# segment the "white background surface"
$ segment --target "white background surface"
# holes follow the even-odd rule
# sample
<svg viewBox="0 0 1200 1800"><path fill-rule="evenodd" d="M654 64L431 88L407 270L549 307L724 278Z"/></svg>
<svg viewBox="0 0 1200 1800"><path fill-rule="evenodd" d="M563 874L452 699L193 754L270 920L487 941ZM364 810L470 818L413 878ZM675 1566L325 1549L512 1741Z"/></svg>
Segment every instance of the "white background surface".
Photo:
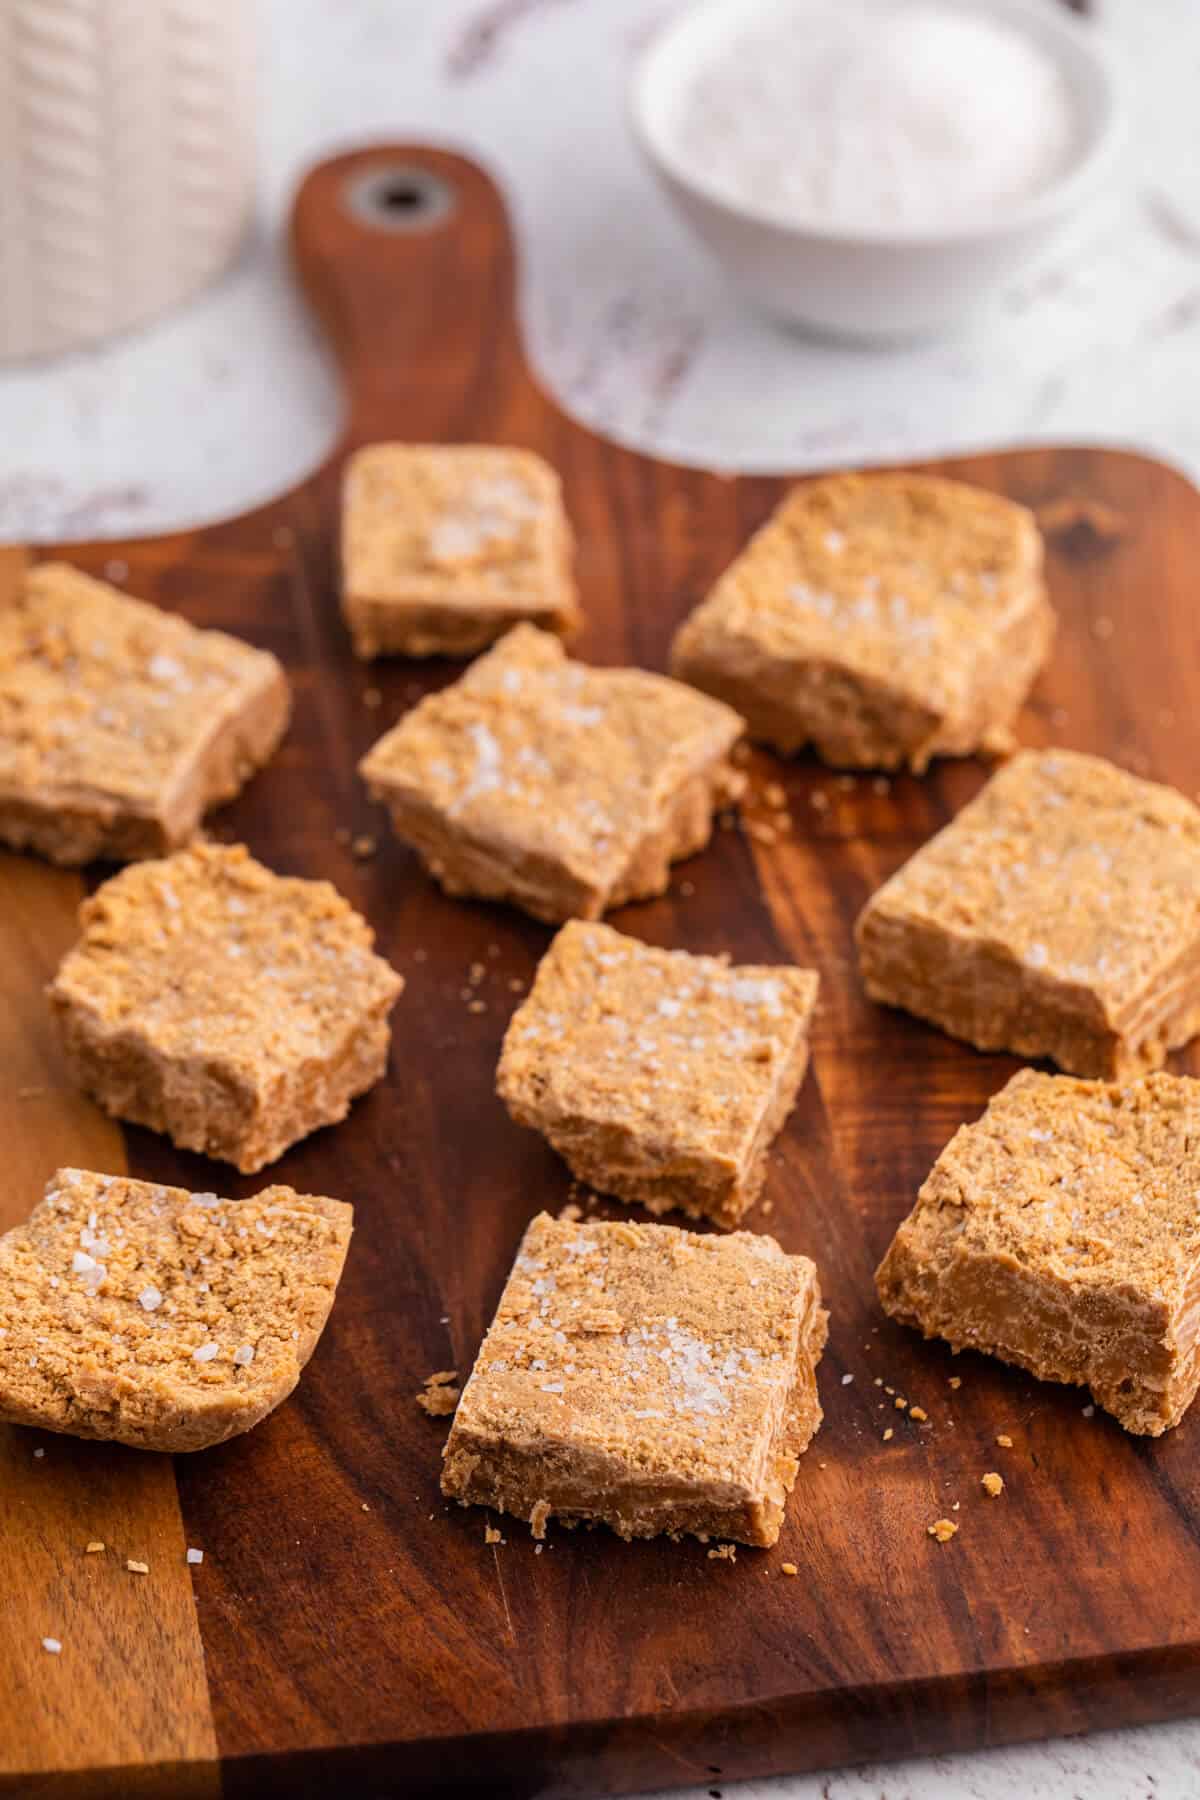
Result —
<svg viewBox="0 0 1200 1800"><path fill-rule="evenodd" d="M524 312L532 359L546 382L579 417L619 438L694 462L756 469L892 458L1019 441L1080 439L1137 445L1200 474L1200 162L1194 117L1200 74L1200 7L1195 0L1103 0L1103 17L1128 83L1133 118L1126 178L1074 243L1003 295L987 325L955 343L883 355L808 345L744 315L675 222L636 159L624 126L622 92L629 59L670 5L666 0L263 0L260 228L235 269L183 313L137 337L49 365L0 371L0 539L148 533L236 512L293 484L318 461L335 433L339 398L318 339L291 293L279 256L278 223L299 169L323 151L380 136L426 137L479 153L509 184L525 254ZM729 1789L748 1800L1057 1800L1156 1800L1200 1794L1200 1724Z"/></svg>

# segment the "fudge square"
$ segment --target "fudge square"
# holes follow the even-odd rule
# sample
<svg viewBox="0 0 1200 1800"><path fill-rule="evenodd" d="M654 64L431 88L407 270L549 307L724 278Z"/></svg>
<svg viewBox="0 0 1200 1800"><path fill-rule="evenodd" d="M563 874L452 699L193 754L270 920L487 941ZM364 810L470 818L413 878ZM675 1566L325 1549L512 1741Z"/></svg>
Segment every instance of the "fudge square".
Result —
<svg viewBox="0 0 1200 1800"><path fill-rule="evenodd" d="M581 621L572 576L573 541L556 472L538 456L523 450L470 446L444 447L378 443L358 452L350 461L344 482L342 535L343 611L357 656L367 659L390 653L412 656L471 654L490 643L521 619L566 633Z"/></svg>
<svg viewBox="0 0 1200 1800"><path fill-rule="evenodd" d="M1122 1086L1024 1070L993 1098L981 1120L959 1130L936 1163L876 1275L879 1298L890 1316L961 1348L990 1352L1044 1379L1082 1384L1130 1432L1157 1435L1180 1421L1200 1381L1200 1081L1156 1073Z"/></svg>
<svg viewBox="0 0 1200 1800"><path fill-rule="evenodd" d="M732 704L747 720L750 735L788 754L809 743L833 766L924 769L932 757L1011 748L1011 724L1052 642L1054 621L1042 580L1042 543L1027 509L968 485L910 474L840 475L794 489L678 632L672 650L671 673Z"/></svg>
<svg viewBox="0 0 1200 1800"><path fill-rule="evenodd" d="M291 1393L316 1345L333 1304L351 1233L352 1207L276 1185L243 1202L70 1168L58 1170L28 1221L0 1238L0 1420L165 1452L202 1450L251 1428Z"/></svg>
<svg viewBox="0 0 1200 1800"><path fill-rule="evenodd" d="M730 966L728 959L652 948L601 924L570 923L562 928L538 968L533 988L510 1022L499 1063L496 1089L516 1121L543 1133L580 1181L660 1213L673 1207L728 1227L737 1223L762 1190L769 1148L793 1105L808 1063L810 1025L819 984L816 972L792 967Z"/></svg>
<svg viewBox="0 0 1200 1800"><path fill-rule="evenodd" d="M397 835L411 845L448 893L509 901L546 921L594 917L627 901L665 892L672 862L696 852L710 840L713 810L737 798L746 783L728 759L744 725L731 709L663 676L632 669L595 669L570 661L557 637L521 624L472 665L456 684L424 699L370 750L359 767L374 797L387 803Z"/></svg>
<svg viewBox="0 0 1200 1800"><path fill-rule="evenodd" d="M487 1505L529 1521L539 1539L548 1520L604 1522L625 1538L687 1532L765 1546L775 1543L801 1456L822 1422L815 1372L828 1331L815 1266L806 1257L785 1255L773 1238L747 1232L705 1237L668 1226L562 1222L542 1213L529 1227L457 1410L444 1453L442 1491L461 1502Z"/></svg>
<svg viewBox="0 0 1200 1800"><path fill-rule="evenodd" d="M871 997L906 1009L981 1048L1051 1058L1067 1071L1086 1076L1121 1078L1154 1067L1200 1028L1200 811L1174 790L1133 777L1099 758L1058 750L1019 755L997 773L972 802L873 896L858 919L856 934L863 980Z"/></svg>
<svg viewBox="0 0 1200 1800"><path fill-rule="evenodd" d="M160 854L190 840L206 810L236 795L252 772L268 761L287 727L291 696L277 658L216 630L203 630L59 562L33 566L12 603L0 610L0 841L16 849L31 849L60 864L78 865L100 856L119 861Z"/></svg>
<svg viewBox="0 0 1200 1800"><path fill-rule="evenodd" d="M48 992L74 1078L111 1114L167 1134L178 1146L230 1161L246 1174L258 1170L312 1131L345 1117L352 1100L381 1079L390 1041L389 1012L405 984L372 949L375 934L328 882L278 877L238 846L197 845L168 859L132 865L104 884L80 907L82 938L62 963Z"/></svg>

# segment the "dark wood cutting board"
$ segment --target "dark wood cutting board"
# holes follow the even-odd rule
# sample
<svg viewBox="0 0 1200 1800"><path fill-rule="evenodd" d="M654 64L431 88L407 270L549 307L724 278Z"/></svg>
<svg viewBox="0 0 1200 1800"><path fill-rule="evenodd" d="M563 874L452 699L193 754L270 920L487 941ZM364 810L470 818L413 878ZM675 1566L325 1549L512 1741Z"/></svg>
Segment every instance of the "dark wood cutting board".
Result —
<svg viewBox="0 0 1200 1800"><path fill-rule="evenodd" d="M207 1454L171 1460L0 1427L0 1789L23 1794L218 1796L353 1794L591 1795L986 1744L1179 1715L1200 1708L1200 1416L1158 1442L1131 1438L1069 1391L919 1341L877 1312L871 1273L938 1150L1014 1069L864 1001L852 962L851 923L865 897L980 786L977 763L940 764L926 780L839 779L813 762L754 758L755 783L783 781L795 829L775 845L733 828L678 873L668 897L615 915L619 926L656 943L817 965L823 994L812 1070L774 1157L765 1204L747 1222L817 1259L833 1322L820 1382L828 1420L804 1462L778 1550L715 1563L702 1546L553 1532L540 1555L525 1528L503 1520L504 1544L484 1546L485 1514L443 1504L437 1484L444 1428L412 1403L430 1370L469 1368L525 1222L569 1197L566 1170L493 1099L493 1071L505 1022L550 933L513 912L444 899L390 835L355 777L355 760L416 696L458 674L454 665L355 664L337 612L335 550L339 466L348 447L379 437L508 442L542 451L561 471L579 540L587 659L662 668L672 630L779 497L782 479L729 479L663 465L598 440L562 414L530 379L515 322L513 253L503 201L477 167L428 149L379 148L324 164L302 186L292 228L297 271L342 363L348 423L335 456L295 493L231 523L144 542L55 546L80 565L205 625L242 633L283 657L295 686L296 720L278 758L213 825L283 871L331 878L374 924L383 951L406 976L389 1076L343 1123L291 1151L270 1177L354 1203L357 1231L331 1324L295 1397L255 1432ZM1125 452L1064 449L1009 452L938 465L1040 509L1062 637L1020 727L1024 740L1093 749L1194 793L1200 785L1199 496L1171 470ZM0 1225L24 1218L56 1165L72 1163L240 1195L263 1185L106 1120L65 1082L40 990L71 939L83 881L27 858L0 857ZM335 828L379 837L378 854L356 861ZM0 551L0 580L10 593L27 553ZM889 1387L927 1410L924 1428L892 1408ZM945 1513L962 1527L944 1548L924 1528ZM1008 1483L1001 1500L984 1498L979 1477L994 1467ZM486 1011L467 1010L475 961Z"/></svg>

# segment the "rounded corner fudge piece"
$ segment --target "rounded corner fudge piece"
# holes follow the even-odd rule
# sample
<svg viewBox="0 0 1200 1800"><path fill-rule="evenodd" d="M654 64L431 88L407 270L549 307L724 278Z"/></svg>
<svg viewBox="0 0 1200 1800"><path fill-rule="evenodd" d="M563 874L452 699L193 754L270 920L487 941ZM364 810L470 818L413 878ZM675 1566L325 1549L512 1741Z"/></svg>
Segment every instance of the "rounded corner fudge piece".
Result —
<svg viewBox="0 0 1200 1800"><path fill-rule="evenodd" d="M736 799L746 784L729 760L744 723L730 708L664 676L633 669L596 669L570 660L557 637L523 623L476 661L456 683L424 699L369 750L359 769L373 797L387 805L397 836L414 847L430 874L452 895L509 901L541 919L595 918L626 901L662 894L669 884L671 865L708 844L714 810Z"/></svg>
<svg viewBox="0 0 1200 1800"><path fill-rule="evenodd" d="M314 1130L344 1118L352 1101L384 1075L390 1041L389 1013L405 984L375 952L373 931L328 882L279 877L252 858L243 846L198 845L163 860L132 865L105 883L79 909L83 935L57 971L48 993L74 1079L112 1115L165 1133L181 1148L203 1152L253 1174Z"/></svg>
<svg viewBox="0 0 1200 1800"><path fill-rule="evenodd" d="M834 767L924 770L932 758L1012 748L1011 725L1051 647L1055 622L1042 579L1042 542L1033 515L1023 506L968 484L908 473L863 473L827 477L794 488L678 631L671 652L671 673L736 707L753 737L788 755L809 744Z"/></svg>
<svg viewBox="0 0 1200 1800"><path fill-rule="evenodd" d="M981 1048L1052 1059L1067 1072L1096 1078L1123 1078L1155 1067L1200 1030L1200 809L1170 788L1134 777L1099 758L1063 750L1021 753L1004 766L942 832L925 845L869 900L856 925L861 976L871 998L902 1008Z"/></svg>
<svg viewBox="0 0 1200 1800"><path fill-rule="evenodd" d="M660 1213L673 1207L729 1228L736 1225L762 1190L771 1145L792 1107L808 1065L810 1025L818 991L817 973L791 966L731 966L726 958L655 949L602 924L570 922L561 929L539 964L532 989L508 1025L497 1072L497 1090L514 1120L543 1134L582 1183Z"/></svg>
<svg viewBox="0 0 1200 1800"><path fill-rule="evenodd" d="M801 1456L822 1422L815 1372L828 1332L815 1266L805 1257L786 1255L772 1238L747 1232L701 1236L669 1226L568 1222L540 1214L529 1226L458 1408L444 1452L442 1491L463 1503L490 1506L528 1521L540 1537L548 1520L604 1522L626 1539L668 1532L720 1537L758 1546L775 1544Z"/></svg>
<svg viewBox="0 0 1200 1800"><path fill-rule="evenodd" d="M961 1128L943 1151L876 1273L878 1297L888 1315L954 1346L991 1353L1045 1380L1083 1385L1131 1433L1157 1435L1177 1424L1196 1394L1200 1371L1200 1081L1156 1072L1123 1086L1024 1070L991 1100L981 1120Z"/></svg>
<svg viewBox="0 0 1200 1800"><path fill-rule="evenodd" d="M573 541L557 472L534 452L503 447L377 444L358 450L346 465L342 506L342 608L356 655L365 660L392 654L412 657L473 655L520 621L530 621L566 636L582 622L572 574Z"/></svg>
<svg viewBox="0 0 1200 1800"><path fill-rule="evenodd" d="M287 728L291 695L282 667L273 655L217 630L204 630L60 562L30 567L12 603L0 609L0 842L72 867L100 857L123 861L163 854L191 840L205 812L238 794L251 774L269 760Z"/></svg>
<svg viewBox="0 0 1200 1800"><path fill-rule="evenodd" d="M57 1171L30 1219L0 1238L0 1417L7 1422L159 1452L200 1451L254 1427L292 1392L318 1341L333 1303L351 1235L353 1210L342 1202L273 1186L244 1202L70 1168Z"/></svg>

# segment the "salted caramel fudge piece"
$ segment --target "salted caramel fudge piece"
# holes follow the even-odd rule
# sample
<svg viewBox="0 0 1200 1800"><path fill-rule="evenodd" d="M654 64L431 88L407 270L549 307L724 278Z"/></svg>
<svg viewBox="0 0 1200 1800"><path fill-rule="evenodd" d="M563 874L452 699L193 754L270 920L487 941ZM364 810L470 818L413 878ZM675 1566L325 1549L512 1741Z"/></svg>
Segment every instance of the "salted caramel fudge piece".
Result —
<svg viewBox="0 0 1200 1800"><path fill-rule="evenodd" d="M203 630L60 562L32 566L11 603L0 608L0 842L72 866L97 858L127 860L160 854L190 840L206 811L237 794L251 774L271 757L287 726L291 701L283 669L275 657L220 631Z"/></svg>
<svg viewBox="0 0 1200 1800"><path fill-rule="evenodd" d="M352 1207L276 1185L242 1202L65 1167L57 1172L28 1221L0 1238L0 1420L157 1451L191 1451L206 1448L252 1428L290 1394L318 1342L332 1306L351 1235Z"/></svg>
<svg viewBox="0 0 1200 1800"><path fill-rule="evenodd" d="M556 472L541 458L528 451L477 446L427 446L384 443L360 450L349 462L344 483L342 535L343 610L357 656L367 659L389 654L462 656L474 654L523 619L568 634L580 621L572 571L573 541Z"/></svg>
<svg viewBox="0 0 1200 1800"><path fill-rule="evenodd" d="M742 733L742 720L729 708L667 678L634 669L595 669L569 660L557 637L522 624L471 666L456 684L424 699L373 747L359 767L373 796L387 804L397 836L411 844L447 893L510 901L541 919L593 918L627 901L664 892L672 862L701 850L711 835L713 811L740 795L745 779L730 765L729 754Z"/></svg>
<svg viewBox="0 0 1200 1800"><path fill-rule="evenodd" d="M804 1257L785 1255L773 1238L745 1232L705 1237L671 1227L560 1221L542 1213L529 1227L457 1410L444 1454L442 1492L462 1502L487 1505L529 1521L540 1538L548 1520L604 1522L625 1538L684 1532L766 1546L775 1543L801 1455L822 1422L815 1373L828 1330L814 1264Z"/></svg>
<svg viewBox="0 0 1200 1800"><path fill-rule="evenodd" d="M728 702L746 719L750 735L788 754L810 744L833 766L924 769L933 757L1011 749L1011 725L1052 643L1054 621L1042 579L1042 543L1032 515L1026 508L966 484L910 474L851 474L816 481L793 490L677 633L671 653L671 673Z"/></svg>
<svg viewBox="0 0 1200 1800"><path fill-rule="evenodd" d="M1181 1420L1200 1382L1200 1081L1156 1073L1124 1085L1084 1081L1025 1070L993 1098L980 1121L960 1128L938 1160L876 1274L878 1293L885 1312L933 1337L994 1354L1042 1379L1081 1384L1130 1432L1158 1435Z"/></svg>
<svg viewBox="0 0 1200 1800"><path fill-rule="evenodd" d="M385 1071L390 1038L389 1014L404 982L372 949L374 932L328 882L278 877L238 846L197 845L168 859L133 865L104 884L79 910L83 936L61 965L48 993L73 1076L111 1115L166 1133L178 1146L229 1161L246 1174L261 1169L306 1135L345 1116L353 1099L375 1084Z"/></svg>
<svg viewBox="0 0 1200 1800"><path fill-rule="evenodd" d="M497 1090L515 1120L542 1133L581 1182L660 1213L674 1207L725 1226L736 1225L762 1189L770 1146L790 1111L808 1064L810 1023L818 989L817 973L790 966L731 966L727 958L655 949L602 925L573 922L563 927L539 965L533 988L509 1024L498 1068Z"/></svg>
<svg viewBox="0 0 1200 1800"><path fill-rule="evenodd" d="M1099 758L1059 750L1023 753L998 772L976 798L872 897L856 923L862 977L871 997L906 1009L981 1048L1048 1058L1078 1075L1121 1078L1161 1065L1167 1053L1200 1031L1200 811L1175 790L1131 776Z"/></svg>

